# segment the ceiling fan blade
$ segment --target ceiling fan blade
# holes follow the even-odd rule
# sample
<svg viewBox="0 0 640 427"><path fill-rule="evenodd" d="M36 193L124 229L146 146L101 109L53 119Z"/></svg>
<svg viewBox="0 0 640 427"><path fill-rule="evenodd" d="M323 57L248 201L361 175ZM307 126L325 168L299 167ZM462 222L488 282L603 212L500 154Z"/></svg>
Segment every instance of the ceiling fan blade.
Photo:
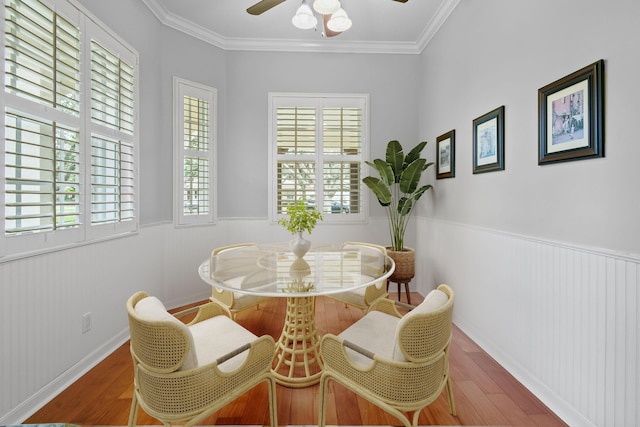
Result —
<svg viewBox="0 0 640 427"><path fill-rule="evenodd" d="M286 0L262 0L247 9L247 13L254 15L259 15L272 8L285 1Z"/></svg>
<svg viewBox="0 0 640 427"><path fill-rule="evenodd" d="M404 3L405 3L409 0L395 0L393 1Z"/></svg>
<svg viewBox="0 0 640 427"><path fill-rule="evenodd" d="M333 31L328 28L327 24L330 19L332 15L330 14L328 15L323 15L323 19L324 35L327 37L333 37L338 35L342 33Z"/></svg>

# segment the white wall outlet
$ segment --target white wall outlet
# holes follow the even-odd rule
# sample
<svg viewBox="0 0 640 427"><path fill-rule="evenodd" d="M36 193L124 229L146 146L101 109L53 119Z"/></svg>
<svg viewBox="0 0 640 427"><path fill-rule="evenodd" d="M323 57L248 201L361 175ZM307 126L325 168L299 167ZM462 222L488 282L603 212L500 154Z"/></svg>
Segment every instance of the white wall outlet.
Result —
<svg viewBox="0 0 640 427"><path fill-rule="evenodd" d="M91 314L92 313L88 312L82 316L82 332L83 334L88 332L91 328Z"/></svg>

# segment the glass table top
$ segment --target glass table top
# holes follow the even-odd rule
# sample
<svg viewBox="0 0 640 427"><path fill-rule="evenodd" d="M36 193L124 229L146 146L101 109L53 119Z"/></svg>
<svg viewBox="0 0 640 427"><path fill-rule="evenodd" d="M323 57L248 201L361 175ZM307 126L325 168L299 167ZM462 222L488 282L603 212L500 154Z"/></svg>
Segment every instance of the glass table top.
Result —
<svg viewBox="0 0 640 427"><path fill-rule="evenodd" d="M350 246L344 249L334 248L329 245L316 245L302 258L297 258L288 249L287 244L271 244L237 247L220 253L204 261L199 268L200 277L210 285L242 293L269 296L298 296L323 295L342 292L380 282L390 276L395 266L392 259L373 248Z"/></svg>

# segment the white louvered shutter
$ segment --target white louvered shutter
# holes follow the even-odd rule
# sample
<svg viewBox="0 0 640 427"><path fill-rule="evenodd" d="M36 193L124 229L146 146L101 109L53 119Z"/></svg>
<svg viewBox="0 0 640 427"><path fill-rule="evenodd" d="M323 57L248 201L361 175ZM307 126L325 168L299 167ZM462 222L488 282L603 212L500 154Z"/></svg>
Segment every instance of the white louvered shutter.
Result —
<svg viewBox="0 0 640 427"><path fill-rule="evenodd" d="M314 207L322 212L325 221L364 221L361 175L362 165L365 158L368 96L337 96L272 94L270 98L272 130L271 134L273 186L271 190L272 218L286 214L286 207L302 199L310 207Z"/></svg>

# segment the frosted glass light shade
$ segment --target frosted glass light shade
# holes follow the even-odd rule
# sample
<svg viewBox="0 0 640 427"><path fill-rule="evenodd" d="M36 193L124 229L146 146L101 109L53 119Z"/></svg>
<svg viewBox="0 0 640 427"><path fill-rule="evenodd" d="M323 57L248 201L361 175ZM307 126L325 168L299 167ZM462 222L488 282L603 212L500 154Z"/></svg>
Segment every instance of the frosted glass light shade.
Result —
<svg viewBox="0 0 640 427"><path fill-rule="evenodd" d="M341 8L340 0L314 0L313 7L315 11L323 15L332 14Z"/></svg>
<svg viewBox="0 0 640 427"><path fill-rule="evenodd" d="M339 10L332 14L331 18L327 23L327 28L332 31L337 32L343 32L352 27L352 23L344 9L340 8Z"/></svg>
<svg viewBox="0 0 640 427"><path fill-rule="evenodd" d="M292 20L294 26L300 29L310 29L315 27L317 23L317 19L314 15L312 10L304 0L302 4L298 9Z"/></svg>

